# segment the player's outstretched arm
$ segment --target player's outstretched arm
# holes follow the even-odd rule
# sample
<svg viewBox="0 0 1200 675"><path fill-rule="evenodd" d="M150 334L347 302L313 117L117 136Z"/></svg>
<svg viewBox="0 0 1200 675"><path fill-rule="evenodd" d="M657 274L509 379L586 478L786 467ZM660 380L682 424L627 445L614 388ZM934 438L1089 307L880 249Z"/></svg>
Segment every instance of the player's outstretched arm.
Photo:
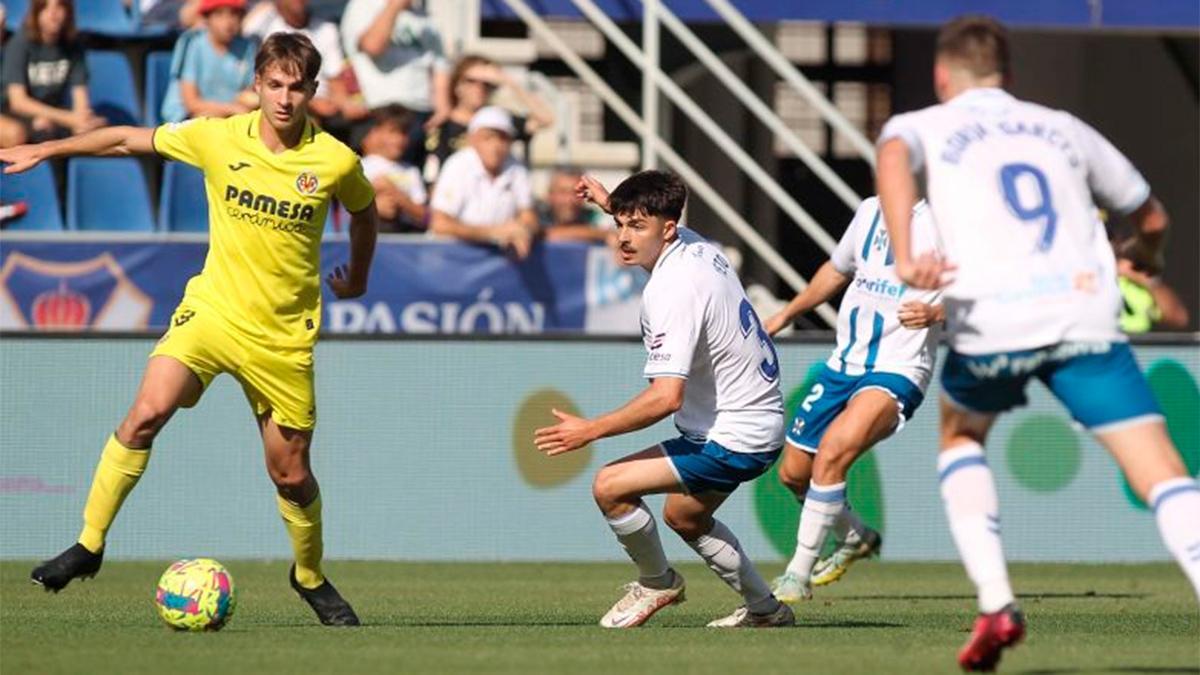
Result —
<svg viewBox="0 0 1200 675"><path fill-rule="evenodd" d="M912 287L920 289L936 289L946 285L944 274L955 269L936 254L926 253L914 258L912 254L911 239L912 210L917 201L917 187L910 163L910 153L905 141L899 138L892 138L879 147L877 161L877 189L888 234L894 252L897 277Z"/></svg>
<svg viewBox="0 0 1200 675"><path fill-rule="evenodd" d="M137 154L149 154L153 152L153 129L127 126L118 126L99 129L65 139L18 146L0 151L0 162L5 163L4 174L20 173L32 168L41 162L54 158L83 155L90 156L125 156Z"/></svg>
<svg viewBox="0 0 1200 675"><path fill-rule="evenodd" d="M358 297L365 293L368 285L369 271L375 249L377 234L377 214L373 200L365 209L351 214L351 218L349 230L351 255L349 264L337 267L327 280L331 289L338 298L343 299Z"/></svg>
<svg viewBox="0 0 1200 675"><path fill-rule="evenodd" d="M574 416L557 410L551 411L559 421L557 425L535 430L535 444L540 451L550 456L565 453L582 447L593 441L634 431L647 427L676 412L682 405L686 380L674 377L659 377L652 380L650 385L621 408L592 420Z"/></svg>
<svg viewBox="0 0 1200 675"><path fill-rule="evenodd" d="M609 202L609 191L595 178L589 175L585 175L580 178L575 187L577 197L583 201L592 203L599 208L606 214L612 215Z"/></svg>
<svg viewBox="0 0 1200 675"><path fill-rule="evenodd" d="M837 270L831 262L827 261L820 267L807 287L790 301L786 307L767 319L764 327L770 335L774 336L790 324L797 317L809 311L833 297L850 282L851 277Z"/></svg>

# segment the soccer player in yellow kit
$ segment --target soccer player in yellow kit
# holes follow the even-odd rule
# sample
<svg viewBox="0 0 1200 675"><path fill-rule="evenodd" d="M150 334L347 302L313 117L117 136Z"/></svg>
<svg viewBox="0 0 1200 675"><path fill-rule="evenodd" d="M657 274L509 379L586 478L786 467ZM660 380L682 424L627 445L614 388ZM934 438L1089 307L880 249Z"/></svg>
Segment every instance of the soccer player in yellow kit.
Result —
<svg viewBox="0 0 1200 675"><path fill-rule="evenodd" d="M309 452L315 420L313 349L320 322L319 246L331 198L336 197L351 213L351 260L326 279L339 299L364 294L376 238L375 196L354 152L318 128L308 117L307 106L315 91L321 58L306 36L284 32L267 38L255 63L255 87L261 110L224 119L202 118L152 129L114 126L63 140L0 151L6 174L24 171L44 160L71 155L117 156L152 153L203 169L210 217L210 247L202 272L191 280L166 332L152 352L133 406L103 449L84 510L84 526L76 545L32 570L32 580L56 592L76 577L92 577L100 568L107 533L121 505L146 468L153 439L179 407L192 407L215 376L227 372L240 382L256 416L271 477L277 488L279 509L292 542L295 559L289 582L326 625L358 625L358 616L322 574L321 502L317 482L310 469Z"/></svg>

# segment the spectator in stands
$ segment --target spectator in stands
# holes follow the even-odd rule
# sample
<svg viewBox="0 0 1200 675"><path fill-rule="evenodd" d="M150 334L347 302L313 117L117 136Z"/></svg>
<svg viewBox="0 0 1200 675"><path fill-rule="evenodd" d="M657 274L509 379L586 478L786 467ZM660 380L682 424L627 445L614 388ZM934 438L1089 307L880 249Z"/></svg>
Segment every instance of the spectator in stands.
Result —
<svg viewBox="0 0 1200 675"><path fill-rule="evenodd" d="M508 87L529 113L528 117L514 116L515 140L526 142L537 131L552 125L555 121L553 112L541 98L527 90L490 59L476 55L465 55L456 64L450 80L450 110L446 120L429 131L424 147L428 153L424 166L426 182L435 182L441 165L451 155L467 145L467 126L475 113L488 104L493 94L501 87Z"/></svg>
<svg viewBox="0 0 1200 675"><path fill-rule="evenodd" d="M310 39L322 57L322 67L317 79L319 87L309 105L309 111L317 117L325 130L345 137L349 123L367 118L370 112L363 103L351 100L342 72L348 68L337 26L331 22L320 20L310 13L308 0L274 0L260 3L248 12L243 23L242 35L261 41L273 33L286 31L302 33Z"/></svg>
<svg viewBox="0 0 1200 675"><path fill-rule="evenodd" d="M350 0L342 16L341 26L343 41L366 105L373 110L393 103L401 105L414 113L414 127L411 131L412 139L406 160L419 165L423 161L424 127L438 125L449 112L449 65L445 55L441 34L427 15L413 8L413 0Z"/></svg>
<svg viewBox="0 0 1200 675"><path fill-rule="evenodd" d="M167 122L178 121L197 116L225 117L250 111L259 105L252 89L257 43L240 35L242 20L245 13L245 0L201 0L199 10L205 21L205 28L184 33L177 41L172 58L171 71L172 79L163 102L162 117Z"/></svg>
<svg viewBox="0 0 1200 675"><path fill-rule="evenodd" d="M365 175L375 189L380 232L422 232L426 230L428 213L426 189L420 173L416 167L403 163L401 159L408 143L412 117L411 113L401 106L393 105L378 109L372 114L373 122L362 143L362 164Z"/></svg>
<svg viewBox="0 0 1200 675"><path fill-rule="evenodd" d="M539 203L537 207L538 222L547 241L578 241L615 243L615 230L603 226L606 221L602 213L586 206L577 194L576 187L582 177L582 172L574 167L557 167L551 176L545 201Z"/></svg>
<svg viewBox="0 0 1200 675"><path fill-rule="evenodd" d="M430 232L468 241L490 243L510 251L519 259L524 259L528 254L538 229L533 207L528 171L510 152L515 131L511 115L501 108L489 106L479 110L468 124L468 147L452 155L446 162L434 190L431 208Z"/></svg>
<svg viewBox="0 0 1200 675"><path fill-rule="evenodd" d="M0 148L10 147L24 143L26 139L23 125L14 118L0 114ZM6 9L4 4L0 1L0 54L2 54L4 45L9 37L6 25ZM3 110L6 102L5 88L0 80L0 110Z"/></svg>
<svg viewBox="0 0 1200 675"><path fill-rule="evenodd" d="M6 147L24 142L34 142L85 132L104 126L107 121L93 113L89 103L87 71L83 48L77 37L74 18L74 7L71 0L32 0L22 28L4 47L0 83L4 92L0 97L0 145Z"/></svg>

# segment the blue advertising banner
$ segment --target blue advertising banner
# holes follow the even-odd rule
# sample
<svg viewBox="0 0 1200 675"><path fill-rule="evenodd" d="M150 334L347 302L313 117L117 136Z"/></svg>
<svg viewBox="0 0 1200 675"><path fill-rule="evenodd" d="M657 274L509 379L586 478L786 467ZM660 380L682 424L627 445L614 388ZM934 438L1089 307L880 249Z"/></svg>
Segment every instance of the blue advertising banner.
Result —
<svg viewBox="0 0 1200 675"><path fill-rule="evenodd" d="M646 274L617 266L607 248L565 243L540 244L525 261L516 261L489 247L412 238L386 238L377 247L367 295L353 300L338 300L325 290L323 330L330 333L503 334L572 333L637 334L638 299ZM207 246L203 238L155 236L115 239L61 237L7 236L0 240L0 330L162 331L190 278L202 269ZM323 275L349 260L349 245L343 238L322 244Z"/></svg>

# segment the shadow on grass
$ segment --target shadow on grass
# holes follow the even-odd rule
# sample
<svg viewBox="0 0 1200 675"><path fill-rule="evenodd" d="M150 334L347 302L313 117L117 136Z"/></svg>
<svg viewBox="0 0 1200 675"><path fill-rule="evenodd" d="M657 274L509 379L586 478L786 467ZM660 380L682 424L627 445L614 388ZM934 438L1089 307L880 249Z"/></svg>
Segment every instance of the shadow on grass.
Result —
<svg viewBox="0 0 1200 675"><path fill-rule="evenodd" d="M523 627L564 627L595 626L597 621L590 619L532 619L528 620L510 619L462 619L428 620L396 618L394 619L385 618L364 621L361 626L353 628L333 628L313 623L301 621L287 621L257 623L256 628L292 630L299 629L326 630L349 630L391 628L419 628L494 627L502 628Z"/></svg>
<svg viewBox="0 0 1200 675"><path fill-rule="evenodd" d="M1067 675L1071 673L1158 673L1184 675L1193 675L1200 674L1200 668L1190 668L1185 665L1174 669L1168 665L1111 665L1107 668L1040 668L1032 670L1022 670L1021 675Z"/></svg>
<svg viewBox="0 0 1200 675"><path fill-rule="evenodd" d="M1017 598L1034 600L1047 599L1140 599L1148 597L1146 593L1099 593L1091 591L1076 593L1051 592L1043 593L1019 593ZM831 596L828 600L975 600L976 596L972 594L949 594L945 595L931 594L907 595L863 595Z"/></svg>
<svg viewBox="0 0 1200 675"><path fill-rule="evenodd" d="M490 627L506 628L521 627L535 628L554 627L594 627L598 630L602 630L594 619L532 619L528 620L506 619L468 619L418 620L397 618L367 621L359 628L366 629L393 628L467 628ZM805 621L801 624L797 624L796 628L815 629L840 628L906 628L907 624L885 621L836 620L832 621ZM310 623L299 622L277 622L257 624L259 628L294 630L298 629L331 630L330 628ZM648 624L646 628L668 629L672 630L706 628L704 623L691 624Z"/></svg>

